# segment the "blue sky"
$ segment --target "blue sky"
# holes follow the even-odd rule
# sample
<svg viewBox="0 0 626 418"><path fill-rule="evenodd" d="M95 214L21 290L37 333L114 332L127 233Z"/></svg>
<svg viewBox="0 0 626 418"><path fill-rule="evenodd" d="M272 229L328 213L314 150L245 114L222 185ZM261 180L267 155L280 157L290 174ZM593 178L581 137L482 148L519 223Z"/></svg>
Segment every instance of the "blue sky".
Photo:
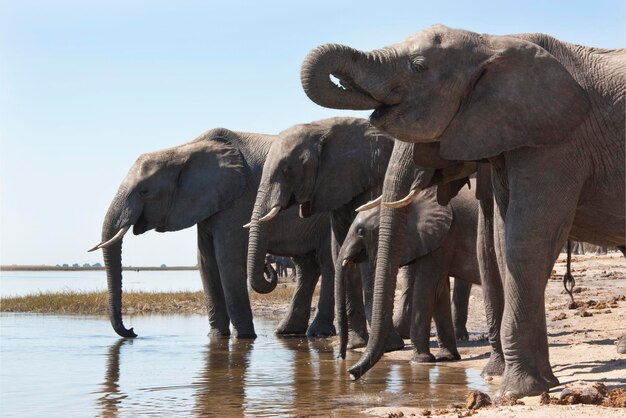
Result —
<svg viewBox="0 0 626 418"><path fill-rule="evenodd" d="M396 42L434 23L491 34L544 32L570 42L607 48L626 47L626 7L623 1L571 1L465 2L365 1L343 2L316 1L314 9L306 9L306 3L291 1L111 1L107 2L0 0L0 264L94 263L101 261L101 252L85 252L99 241L102 219L110 201L131 164L141 153L180 144L211 128L221 126L236 130L276 133L291 125L331 116L367 113L335 111L318 107L307 99L299 84L299 70L303 57L317 45L334 42L368 50ZM195 229L180 232L161 234L152 231L138 237L129 234L125 240L124 263L132 265L195 265Z"/></svg>

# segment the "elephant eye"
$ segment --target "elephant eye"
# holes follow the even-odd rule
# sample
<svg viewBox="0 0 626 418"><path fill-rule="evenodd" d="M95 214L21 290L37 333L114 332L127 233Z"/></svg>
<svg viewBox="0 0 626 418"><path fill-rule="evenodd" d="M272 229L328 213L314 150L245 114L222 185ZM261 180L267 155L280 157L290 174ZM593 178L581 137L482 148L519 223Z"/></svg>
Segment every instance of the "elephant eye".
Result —
<svg viewBox="0 0 626 418"><path fill-rule="evenodd" d="M145 189L143 189L139 191L139 196L143 198L147 197L149 195L149 191Z"/></svg>
<svg viewBox="0 0 626 418"><path fill-rule="evenodd" d="M364 229L362 227L358 227L360 228L357 228L357 235L361 237L365 236L364 235Z"/></svg>
<svg viewBox="0 0 626 418"><path fill-rule="evenodd" d="M415 56L410 58L410 67L413 71L420 72L427 70L428 68L425 57L421 56Z"/></svg>

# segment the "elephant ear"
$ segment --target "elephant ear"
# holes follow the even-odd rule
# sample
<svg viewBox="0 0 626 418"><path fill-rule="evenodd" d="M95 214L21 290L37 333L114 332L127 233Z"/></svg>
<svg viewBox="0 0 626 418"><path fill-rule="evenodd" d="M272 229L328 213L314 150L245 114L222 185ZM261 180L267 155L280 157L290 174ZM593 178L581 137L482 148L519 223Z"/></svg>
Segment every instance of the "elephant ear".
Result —
<svg viewBox="0 0 626 418"><path fill-rule="evenodd" d="M337 118L320 138L321 152L321 163L317 173L317 180L312 201L314 212L333 210L347 204L354 198L378 185L382 185L393 146L393 140L370 125L366 120L350 118ZM380 189L375 196L364 197L366 201L378 197Z"/></svg>
<svg viewBox="0 0 626 418"><path fill-rule="evenodd" d="M436 188L431 188L422 192L416 200L412 203L411 208L414 214L409 214L408 218L411 223L409 226L410 239L414 241L417 251L416 256L421 257L435 250L440 247L447 236L450 228L453 216L450 204L443 206L437 203L437 193Z"/></svg>
<svg viewBox="0 0 626 418"><path fill-rule="evenodd" d="M247 184L247 174L243 157L240 151L225 140L213 138L207 138L201 141L194 141L185 145L181 151L184 156L184 162L179 174L177 187L169 216L168 229L177 230L192 226L214 214L229 207L233 201L243 194Z"/></svg>
<svg viewBox="0 0 626 418"><path fill-rule="evenodd" d="M585 92L563 65L552 55L536 44L520 39L509 37L492 37L490 46L497 52L477 71L473 88L463 100L463 104L441 138L441 157L450 160L479 160L491 157L516 148L528 146L532 147L556 145L567 139L575 128L584 120L590 108L589 100Z"/></svg>

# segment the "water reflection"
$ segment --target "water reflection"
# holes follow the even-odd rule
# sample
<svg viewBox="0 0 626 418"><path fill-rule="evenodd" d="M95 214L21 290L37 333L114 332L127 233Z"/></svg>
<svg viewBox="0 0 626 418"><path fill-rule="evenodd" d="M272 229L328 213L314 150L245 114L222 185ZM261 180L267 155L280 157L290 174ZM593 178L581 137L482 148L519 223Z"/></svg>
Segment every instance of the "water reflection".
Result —
<svg viewBox="0 0 626 418"><path fill-rule="evenodd" d="M404 406L437 408L463 402L469 387L489 392L477 370L467 369L461 365L433 364L411 364L407 361L384 358L362 379L352 382L346 369L358 359L359 353L349 352L346 360L336 359L333 339L314 340L277 338L269 332L276 324L267 322L268 332L254 341L227 339L209 339L201 338L185 340L182 336L146 338L131 340L120 339L106 349L104 377L94 394L97 409L101 417L181 414L197 416L264 416L313 415L354 416L369 408L379 406Z"/></svg>
<svg viewBox="0 0 626 418"><path fill-rule="evenodd" d="M215 338L205 348L203 356L205 360L202 371L193 383L195 389L195 400L193 410L198 416L243 416L243 408L245 396L245 376L250 364L250 356L255 341L219 339Z"/></svg>
<svg viewBox="0 0 626 418"><path fill-rule="evenodd" d="M103 394L98 400L99 409L102 417L117 417L119 410L119 406L122 400L129 396L119 391L120 367L120 353L122 345L132 345L133 340L125 339L120 339L108 348L107 357L107 362L104 381L101 392Z"/></svg>

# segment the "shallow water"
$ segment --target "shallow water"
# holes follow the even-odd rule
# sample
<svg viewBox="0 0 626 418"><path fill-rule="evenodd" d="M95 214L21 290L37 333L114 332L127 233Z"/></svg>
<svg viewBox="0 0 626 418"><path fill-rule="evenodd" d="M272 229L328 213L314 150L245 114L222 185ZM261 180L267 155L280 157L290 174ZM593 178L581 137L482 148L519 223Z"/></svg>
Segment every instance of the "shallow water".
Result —
<svg viewBox="0 0 626 418"><path fill-rule="evenodd" d="M55 292L67 290L78 291L104 291L107 286L105 271L0 271L0 296L21 296L33 293L51 291ZM189 270L145 271L123 270L123 287L124 291L132 290L153 292L160 291L201 291L202 287L199 271Z"/></svg>
<svg viewBox="0 0 626 418"><path fill-rule="evenodd" d="M352 382L345 369L357 360L359 353L349 353L346 361L336 360L331 340L281 339L272 334L276 321L255 319L258 337L255 341L211 340L206 336L208 326L206 318L200 315L128 316L126 322L141 336L133 340L116 339L107 318L24 314L0 314L0 402L3 416L121 416L275 416L316 414L353 417L369 407L402 405L434 408L464 401L469 387L489 392L477 370L447 365L411 365L405 361L383 360L359 381Z"/></svg>

